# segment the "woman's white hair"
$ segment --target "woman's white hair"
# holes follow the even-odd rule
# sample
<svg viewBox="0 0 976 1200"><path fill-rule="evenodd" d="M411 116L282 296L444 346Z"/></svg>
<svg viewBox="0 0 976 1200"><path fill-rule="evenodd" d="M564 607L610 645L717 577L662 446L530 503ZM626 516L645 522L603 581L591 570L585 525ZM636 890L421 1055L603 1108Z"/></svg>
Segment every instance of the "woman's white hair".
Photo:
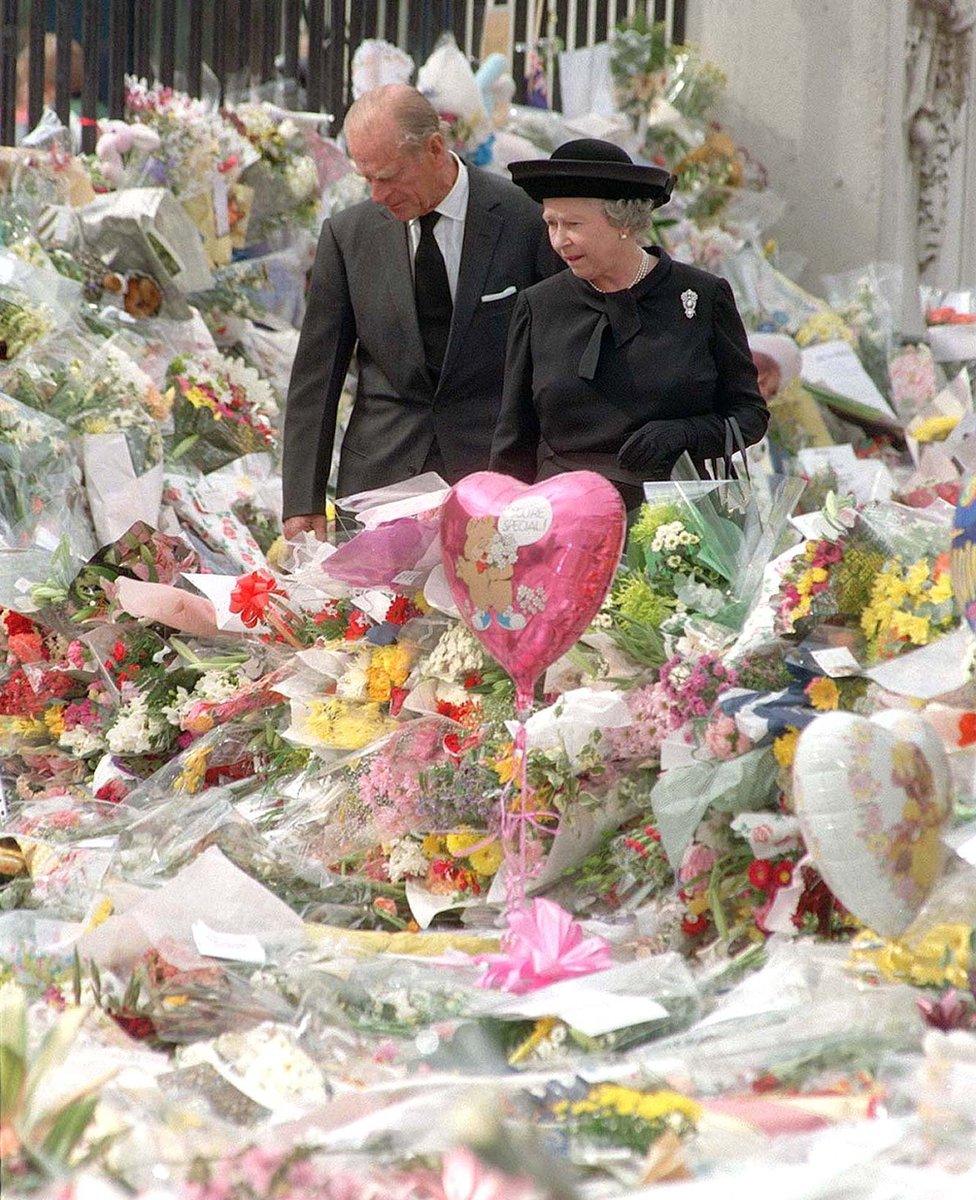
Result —
<svg viewBox="0 0 976 1200"><path fill-rule="evenodd" d="M603 211L611 226L636 237L646 234L652 228L654 204L651 200L629 199L603 201Z"/></svg>

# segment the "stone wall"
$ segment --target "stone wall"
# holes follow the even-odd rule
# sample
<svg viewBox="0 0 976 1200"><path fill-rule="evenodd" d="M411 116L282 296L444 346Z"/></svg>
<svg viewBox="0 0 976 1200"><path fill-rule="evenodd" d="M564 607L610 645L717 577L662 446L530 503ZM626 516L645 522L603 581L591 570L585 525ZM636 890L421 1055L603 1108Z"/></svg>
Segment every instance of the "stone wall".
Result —
<svg viewBox="0 0 976 1200"><path fill-rule="evenodd" d="M688 40L696 43L728 73L728 89L719 118L735 138L767 167L771 187L787 201L787 212L772 231L784 248L798 252L808 261L801 282L820 292L822 275L855 269L873 258L900 259L898 220L891 213L891 154L900 154L900 127L891 128L892 95L889 65L893 39L903 36L894 14L901 0L696 0L690 5Z"/></svg>

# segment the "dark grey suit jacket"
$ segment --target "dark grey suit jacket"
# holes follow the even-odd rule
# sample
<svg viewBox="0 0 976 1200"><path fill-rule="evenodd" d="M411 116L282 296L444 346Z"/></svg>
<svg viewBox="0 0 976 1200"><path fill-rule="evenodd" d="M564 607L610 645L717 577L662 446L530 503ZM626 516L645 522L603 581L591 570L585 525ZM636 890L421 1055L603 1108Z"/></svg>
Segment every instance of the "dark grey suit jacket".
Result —
<svg viewBox="0 0 976 1200"><path fill-rule="evenodd" d="M419 473L436 439L450 483L487 466L501 399L508 326L519 293L563 266L550 248L539 206L511 182L469 166L470 189L449 346L439 381L427 372L416 312L406 225L372 200L353 206L325 222L319 240L306 313L289 386L284 429L284 517L324 511L341 391L354 349L357 355L358 383L353 410L340 453L337 493L339 497L397 482ZM504 299L484 300L512 288Z"/></svg>

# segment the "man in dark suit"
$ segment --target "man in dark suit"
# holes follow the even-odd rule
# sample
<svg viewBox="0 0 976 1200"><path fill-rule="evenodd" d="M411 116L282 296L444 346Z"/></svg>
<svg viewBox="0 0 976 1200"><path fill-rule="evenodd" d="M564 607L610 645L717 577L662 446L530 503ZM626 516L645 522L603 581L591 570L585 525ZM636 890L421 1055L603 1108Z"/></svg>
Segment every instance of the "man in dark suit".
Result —
<svg viewBox="0 0 976 1200"><path fill-rule="evenodd" d="M284 431L284 530L287 538L308 529L324 537L324 513L340 395L352 355L356 353L358 382L352 414L341 448L337 486L339 499L435 469L450 483L487 466L500 401L509 321L519 292L562 267L551 249L538 206L510 182L462 163L447 147L435 109L414 88L393 84L368 93L351 107L345 123L346 144L357 169L370 184L372 198L337 214L323 225L311 281L307 310L289 386Z"/></svg>

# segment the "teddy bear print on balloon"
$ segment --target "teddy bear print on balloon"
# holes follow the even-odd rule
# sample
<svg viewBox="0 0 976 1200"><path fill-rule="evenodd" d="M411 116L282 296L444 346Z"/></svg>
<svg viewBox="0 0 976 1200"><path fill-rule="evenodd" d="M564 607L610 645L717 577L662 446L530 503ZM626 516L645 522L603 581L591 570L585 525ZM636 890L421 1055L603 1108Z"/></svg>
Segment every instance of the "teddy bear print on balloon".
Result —
<svg viewBox="0 0 976 1200"><path fill-rule="evenodd" d="M481 631L487 629L493 619L500 628L508 630L519 630L525 627L527 617L513 608L513 575L519 547L515 542L500 533L494 516L473 517L468 521L463 555L457 559L456 570L457 576L466 586L474 610L471 619L472 628Z"/></svg>

